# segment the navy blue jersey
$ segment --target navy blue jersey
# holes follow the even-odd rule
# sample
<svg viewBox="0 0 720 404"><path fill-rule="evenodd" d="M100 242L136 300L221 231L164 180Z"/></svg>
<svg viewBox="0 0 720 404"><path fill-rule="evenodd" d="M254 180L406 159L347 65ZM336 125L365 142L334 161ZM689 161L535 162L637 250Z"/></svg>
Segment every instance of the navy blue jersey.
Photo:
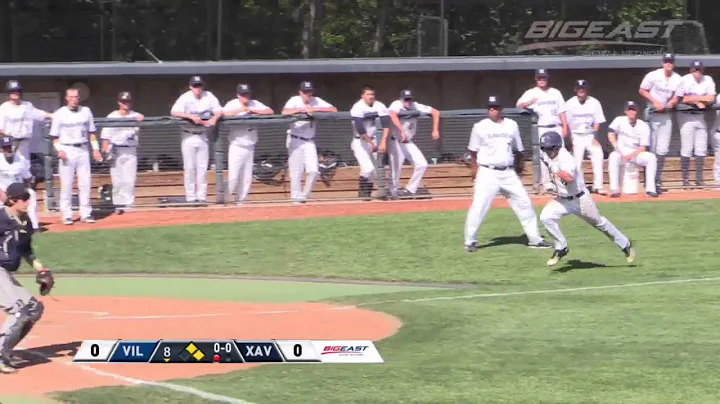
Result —
<svg viewBox="0 0 720 404"><path fill-rule="evenodd" d="M23 258L31 263L34 259L34 255L31 243L32 241L33 228L26 214L16 217L12 215L3 207L0 211L0 239L2 243L0 246L0 267L8 271L16 271L20 265Z"/></svg>

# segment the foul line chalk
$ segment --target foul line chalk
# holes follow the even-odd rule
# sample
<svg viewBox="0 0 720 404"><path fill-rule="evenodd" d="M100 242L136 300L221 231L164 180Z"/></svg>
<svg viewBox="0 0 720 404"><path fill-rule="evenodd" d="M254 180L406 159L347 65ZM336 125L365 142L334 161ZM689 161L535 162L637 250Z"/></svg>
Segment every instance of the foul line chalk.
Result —
<svg viewBox="0 0 720 404"><path fill-rule="evenodd" d="M224 316L228 316L230 313L213 313L209 314L199 314L177 315L157 315L135 316L100 316L95 319L97 320L131 320L154 319L165 319L188 318L217 317Z"/></svg>
<svg viewBox="0 0 720 404"><path fill-rule="evenodd" d="M254 403L240 399L230 397L207 392L190 387L170 383L146 381L96 369L89 366L70 362L57 361L40 352L32 350L23 350L34 356L56 363L62 364L67 366L76 367L82 370L104 377L110 378L130 384L135 385L144 385L156 387L196 396L206 400L217 402L233 404L254 404Z"/></svg>

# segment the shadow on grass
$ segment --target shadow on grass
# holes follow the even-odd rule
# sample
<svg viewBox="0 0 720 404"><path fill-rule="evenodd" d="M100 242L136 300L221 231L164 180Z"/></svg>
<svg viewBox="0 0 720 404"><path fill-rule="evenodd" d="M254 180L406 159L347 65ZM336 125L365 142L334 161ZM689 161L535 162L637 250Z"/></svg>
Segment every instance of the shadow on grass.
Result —
<svg viewBox="0 0 720 404"><path fill-rule="evenodd" d="M630 265L607 265L602 263L598 263L579 260L575 259L571 260L568 260L564 266L556 269L553 269L552 272L557 273L566 273L574 270L583 269L610 268L630 267L634 267L637 265L628 264Z"/></svg>
<svg viewBox="0 0 720 404"><path fill-rule="evenodd" d="M16 360L13 360L13 365L19 369L50 363L51 359L67 357L73 358L82 342L78 341L66 343L49 345L31 348L32 352L37 352L45 356L44 357L39 355L28 352L25 350L15 350L13 354Z"/></svg>
<svg viewBox="0 0 720 404"><path fill-rule="evenodd" d="M510 245L528 245L528 241L527 236L523 235L521 236L506 236L498 237L494 238L487 243L482 245L477 246L480 248L487 248L499 246Z"/></svg>

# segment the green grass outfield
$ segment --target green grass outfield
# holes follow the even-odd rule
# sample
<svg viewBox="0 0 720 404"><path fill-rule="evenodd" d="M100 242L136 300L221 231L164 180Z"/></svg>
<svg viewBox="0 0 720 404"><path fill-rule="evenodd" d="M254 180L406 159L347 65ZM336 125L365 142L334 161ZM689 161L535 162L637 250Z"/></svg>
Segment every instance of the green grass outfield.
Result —
<svg viewBox="0 0 720 404"><path fill-rule="evenodd" d="M405 324L397 335L377 344L386 365L268 365L253 370L172 382L254 403L619 403L720 402L717 383L720 326L717 321L720 280L575 290L554 293L506 294L529 291L720 277L720 251L716 244L720 202L672 202L600 205L601 212L634 240L639 255L635 266L628 266L619 250L601 234L574 217L562 222L572 251L558 272L544 267L550 251L528 249L515 240L522 230L510 210L492 210L480 232L480 241L496 244L469 256L462 251L463 212L435 213L101 231L42 235L38 240L38 253L43 261L60 271L201 273L315 277L322 278L469 283L472 289L450 290L389 291L345 297L317 295L317 299L363 304L399 317ZM174 402L197 403L209 401L155 387L96 388L53 397L68 403ZM490 293L495 296L461 299L417 300ZM246 300L240 292L235 299Z"/></svg>

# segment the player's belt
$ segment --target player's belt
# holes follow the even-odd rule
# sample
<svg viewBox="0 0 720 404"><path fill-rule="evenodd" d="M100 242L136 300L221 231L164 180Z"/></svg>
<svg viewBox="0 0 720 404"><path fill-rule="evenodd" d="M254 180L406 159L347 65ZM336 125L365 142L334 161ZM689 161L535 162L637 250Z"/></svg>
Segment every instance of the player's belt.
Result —
<svg viewBox="0 0 720 404"><path fill-rule="evenodd" d="M81 143L74 143L70 144L60 143L64 146L77 147L82 147L88 144L86 143L88 142L85 142Z"/></svg>
<svg viewBox="0 0 720 404"><path fill-rule="evenodd" d="M581 191L581 192L573 196L559 196L559 198L566 200L572 200L577 199L585 195L585 191Z"/></svg>
<svg viewBox="0 0 720 404"><path fill-rule="evenodd" d="M132 145L122 145L112 144L113 148L135 148L138 146Z"/></svg>
<svg viewBox="0 0 720 404"><path fill-rule="evenodd" d="M205 131L193 131L182 129L182 132L187 134L194 135L202 135L208 133Z"/></svg>
<svg viewBox="0 0 720 404"><path fill-rule="evenodd" d="M558 127L561 125L557 124L553 124L549 125L538 125L538 127L543 128L551 128Z"/></svg>
<svg viewBox="0 0 720 404"><path fill-rule="evenodd" d="M481 166L487 168L498 171L504 171L510 168L511 167L505 166L496 166L482 165L481 163Z"/></svg>
<svg viewBox="0 0 720 404"><path fill-rule="evenodd" d="M699 111L690 110L686 111L681 111L682 113L691 114L700 115L704 114L704 111Z"/></svg>
<svg viewBox="0 0 720 404"><path fill-rule="evenodd" d="M310 138L306 138L295 135L290 135L291 138L298 139L304 141L311 141L314 139Z"/></svg>

